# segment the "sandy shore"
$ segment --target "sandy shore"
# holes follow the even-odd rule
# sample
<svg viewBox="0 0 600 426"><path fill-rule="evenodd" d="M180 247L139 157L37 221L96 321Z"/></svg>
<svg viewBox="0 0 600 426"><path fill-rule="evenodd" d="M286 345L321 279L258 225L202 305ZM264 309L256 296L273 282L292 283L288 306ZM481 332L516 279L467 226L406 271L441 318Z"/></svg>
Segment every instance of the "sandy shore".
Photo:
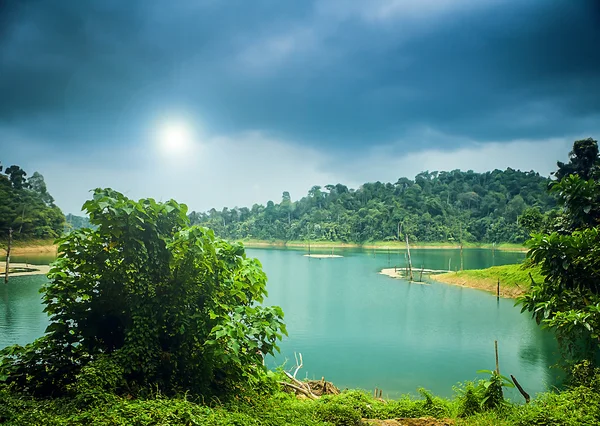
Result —
<svg viewBox="0 0 600 426"><path fill-rule="evenodd" d="M50 269L50 265L36 265L20 263L11 263L9 270L9 278L15 276L38 275L42 274L44 275L48 273ZM0 273L3 278L5 271L5 266L3 263L0 267ZM18 272L10 272L14 269L27 269L26 271Z"/></svg>
<svg viewBox="0 0 600 426"><path fill-rule="evenodd" d="M437 281L447 284L476 289L487 291L496 295L497 291L497 280L492 279L464 277L460 277L454 272L435 275L431 275L431 278ZM500 289L500 296L506 298L515 298L525 293L525 290L517 287L503 287L501 284Z"/></svg>
<svg viewBox="0 0 600 426"><path fill-rule="evenodd" d="M405 270L404 268L385 268L380 271L380 274L385 275L392 278L401 279L406 279ZM430 284L423 282L416 281L412 281L411 283L423 285L430 285ZM421 271L413 270L413 275L416 277ZM428 270L424 270L423 273L427 273Z"/></svg>

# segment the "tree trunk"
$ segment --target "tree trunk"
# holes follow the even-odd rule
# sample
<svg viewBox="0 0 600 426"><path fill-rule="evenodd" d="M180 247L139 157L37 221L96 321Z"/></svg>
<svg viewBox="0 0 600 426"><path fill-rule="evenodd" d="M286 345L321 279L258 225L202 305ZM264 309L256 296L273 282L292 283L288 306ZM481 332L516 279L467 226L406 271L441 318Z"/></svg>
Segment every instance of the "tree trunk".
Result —
<svg viewBox="0 0 600 426"><path fill-rule="evenodd" d="M9 237L8 241L6 257L5 272L5 284L8 283L9 274L10 260L10 254L12 242L12 235L13 231L12 228L9 228Z"/></svg>

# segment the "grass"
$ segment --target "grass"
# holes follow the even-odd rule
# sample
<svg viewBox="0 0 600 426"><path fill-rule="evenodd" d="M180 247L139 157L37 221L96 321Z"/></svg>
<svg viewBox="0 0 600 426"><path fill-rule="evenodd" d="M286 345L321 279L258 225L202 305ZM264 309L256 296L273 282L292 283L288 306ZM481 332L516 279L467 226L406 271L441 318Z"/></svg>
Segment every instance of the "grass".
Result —
<svg viewBox="0 0 600 426"><path fill-rule="evenodd" d="M146 399L134 399L112 395L98 403L82 406L71 398L38 400L13 393L5 389L0 389L0 423L7 425L179 425L262 425L267 426L288 425L292 426L333 425L361 425L361 419L425 418L450 419L454 424L469 426L492 425L600 425L600 392L597 388L580 386L557 393L543 393L527 405L506 403L495 410L466 415L463 408L465 401L459 394L453 399L437 398L423 390L421 399L406 397L396 400L381 401L362 391L350 390L336 396L326 396L316 401L299 399L281 391L269 396L258 396L252 399L244 398L225 403L216 401L207 404L194 402L183 397L167 398L159 395Z"/></svg>
<svg viewBox="0 0 600 426"><path fill-rule="evenodd" d="M485 269L467 270L436 275L432 275L432 278L445 283L486 290L496 293L498 279L500 282L500 287L501 295L507 297L515 297L525 292L529 287L531 283L530 272L533 279L537 282L542 282L544 278L540 271L539 267L534 267L526 268L520 264L489 267Z"/></svg>

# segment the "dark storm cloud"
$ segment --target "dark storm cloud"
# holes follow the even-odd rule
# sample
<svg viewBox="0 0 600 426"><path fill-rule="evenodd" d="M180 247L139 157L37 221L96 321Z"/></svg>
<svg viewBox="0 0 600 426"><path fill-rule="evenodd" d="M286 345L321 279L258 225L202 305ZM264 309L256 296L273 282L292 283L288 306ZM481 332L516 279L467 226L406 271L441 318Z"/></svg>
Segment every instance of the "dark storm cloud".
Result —
<svg viewBox="0 0 600 426"><path fill-rule="evenodd" d="M359 12L335 17L319 14L317 5L308 2L248 1L223 2L211 1L146 2L141 1L110 1L8 2L3 5L0 56L0 125L23 128L33 136L57 143L120 143L140 137L149 120L174 106L194 113L209 132L224 134L257 129L289 140L329 147L384 143L405 139L417 128L431 128L444 133L482 141L555 137L591 129L591 122L600 115L600 16L596 1L534 1L492 2L487 6L413 19L398 16L383 20L367 20Z"/></svg>

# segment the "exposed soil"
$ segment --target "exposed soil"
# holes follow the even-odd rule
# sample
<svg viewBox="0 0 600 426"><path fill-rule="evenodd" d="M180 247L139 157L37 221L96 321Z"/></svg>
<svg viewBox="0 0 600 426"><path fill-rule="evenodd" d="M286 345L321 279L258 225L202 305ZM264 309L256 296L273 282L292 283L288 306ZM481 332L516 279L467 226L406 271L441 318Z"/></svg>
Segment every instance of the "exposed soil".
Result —
<svg viewBox="0 0 600 426"><path fill-rule="evenodd" d="M41 253L57 253L57 245L41 245L39 246L28 246L20 247L16 246L11 248L11 255L19 255ZM1 257L6 255L6 249L2 248L0 252Z"/></svg>

